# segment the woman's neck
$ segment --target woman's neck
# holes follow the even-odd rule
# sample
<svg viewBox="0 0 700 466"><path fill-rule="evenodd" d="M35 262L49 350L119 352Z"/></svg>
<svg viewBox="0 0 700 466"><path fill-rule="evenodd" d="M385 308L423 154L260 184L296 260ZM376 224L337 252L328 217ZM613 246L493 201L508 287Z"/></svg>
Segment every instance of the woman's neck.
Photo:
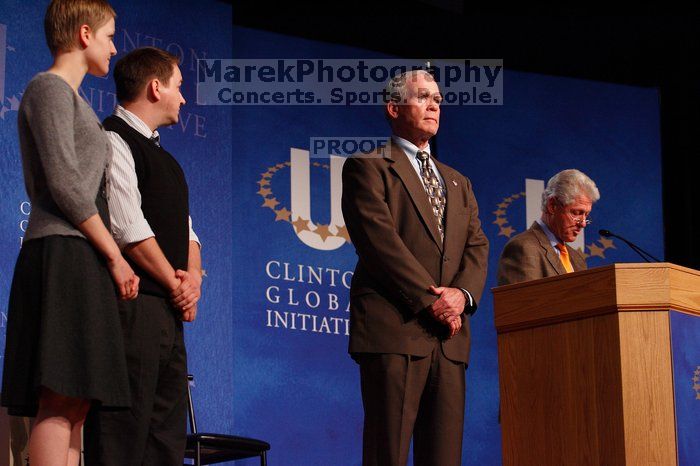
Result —
<svg viewBox="0 0 700 466"><path fill-rule="evenodd" d="M52 66L47 71L61 77L77 92L79 87L85 77L88 68L83 56L79 51L73 51L69 52L59 52L55 58Z"/></svg>

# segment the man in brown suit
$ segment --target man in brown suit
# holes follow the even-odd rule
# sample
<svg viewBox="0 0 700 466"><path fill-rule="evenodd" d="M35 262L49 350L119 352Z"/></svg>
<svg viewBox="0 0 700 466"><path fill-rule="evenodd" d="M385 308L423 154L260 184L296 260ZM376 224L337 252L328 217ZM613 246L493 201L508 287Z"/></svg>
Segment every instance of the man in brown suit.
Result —
<svg viewBox="0 0 700 466"><path fill-rule="evenodd" d="M359 364L364 411L363 464L381 466L406 465L412 436L415 465L460 465L465 398L465 369L468 362L470 340L469 317L475 310L485 282L488 250L488 242L481 228L476 200L469 180L456 171L431 157L428 142L438 131L441 97L437 84L426 71L404 73L391 80L386 89L391 98L385 109L393 134L390 144L380 153L352 157L344 164L342 207L349 234L359 257L350 292L351 319L349 351Z"/></svg>
<svg viewBox="0 0 700 466"><path fill-rule="evenodd" d="M594 182L582 172L574 169L560 171L550 179L542 196L542 216L526 231L513 237L505 246L499 262L498 285L503 285L538 279L586 269L586 262L581 252L572 248L566 243L574 241L580 232L591 222L589 217L593 203L600 198L599 192Z"/></svg>

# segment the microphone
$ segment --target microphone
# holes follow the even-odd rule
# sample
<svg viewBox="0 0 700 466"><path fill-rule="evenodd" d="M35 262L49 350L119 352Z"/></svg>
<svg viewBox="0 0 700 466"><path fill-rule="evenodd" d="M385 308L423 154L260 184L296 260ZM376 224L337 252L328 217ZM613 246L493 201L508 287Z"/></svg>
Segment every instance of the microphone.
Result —
<svg viewBox="0 0 700 466"><path fill-rule="evenodd" d="M621 240L625 243L634 251L647 262L662 262L660 260L633 243L624 238L609 231L609 230L602 229L598 231L600 235L607 238L612 237L617 238Z"/></svg>

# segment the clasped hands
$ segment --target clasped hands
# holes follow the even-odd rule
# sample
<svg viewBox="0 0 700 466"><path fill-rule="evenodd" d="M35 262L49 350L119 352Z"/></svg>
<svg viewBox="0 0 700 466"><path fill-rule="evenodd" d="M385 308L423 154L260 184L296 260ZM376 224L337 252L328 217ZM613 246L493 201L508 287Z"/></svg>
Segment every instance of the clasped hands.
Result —
<svg viewBox="0 0 700 466"><path fill-rule="evenodd" d="M466 299L462 290L458 288L430 286L429 291L433 294L439 297L432 305L428 307L428 311L434 319L443 324L449 326L450 332L449 339L460 331L462 324L461 315L464 311L466 303Z"/></svg>
<svg viewBox="0 0 700 466"><path fill-rule="evenodd" d="M172 304L182 313L182 320L186 322L193 322L197 313L197 303L201 295L201 288L202 278L200 273L185 271L179 269L174 273L178 283L176 287L172 289L170 295Z"/></svg>
<svg viewBox="0 0 700 466"><path fill-rule="evenodd" d="M140 279L133 270L121 254L115 258L107 261L107 266L116 287L118 298L124 300L134 300L138 295Z"/></svg>

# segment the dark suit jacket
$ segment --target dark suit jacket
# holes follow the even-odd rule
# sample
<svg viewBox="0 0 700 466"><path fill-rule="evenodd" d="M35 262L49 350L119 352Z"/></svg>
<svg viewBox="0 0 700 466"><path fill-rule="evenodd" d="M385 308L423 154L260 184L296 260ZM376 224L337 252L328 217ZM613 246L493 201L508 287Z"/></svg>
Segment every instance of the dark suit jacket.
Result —
<svg viewBox="0 0 700 466"><path fill-rule="evenodd" d="M427 291L431 285L465 288L478 301L483 290L487 267L488 241L481 228L476 200L473 194L470 181L455 170L437 161L436 165L445 182L447 197L444 245L441 241L437 223L421 180L403 151L393 141L384 155L351 157L344 163L342 209L348 232L359 256L350 291L350 353L390 353L423 356L430 354L437 340L441 339L445 356L456 361L468 363L470 338L468 316L464 316L461 332L446 341L447 327L435 321L425 310L438 298Z"/></svg>
<svg viewBox="0 0 700 466"><path fill-rule="evenodd" d="M506 244L499 260L498 286L565 274L566 270L545 233L537 222L533 222L532 226L526 231L515 236ZM567 245L569 255L574 271L584 270L587 268L585 259L581 253Z"/></svg>

